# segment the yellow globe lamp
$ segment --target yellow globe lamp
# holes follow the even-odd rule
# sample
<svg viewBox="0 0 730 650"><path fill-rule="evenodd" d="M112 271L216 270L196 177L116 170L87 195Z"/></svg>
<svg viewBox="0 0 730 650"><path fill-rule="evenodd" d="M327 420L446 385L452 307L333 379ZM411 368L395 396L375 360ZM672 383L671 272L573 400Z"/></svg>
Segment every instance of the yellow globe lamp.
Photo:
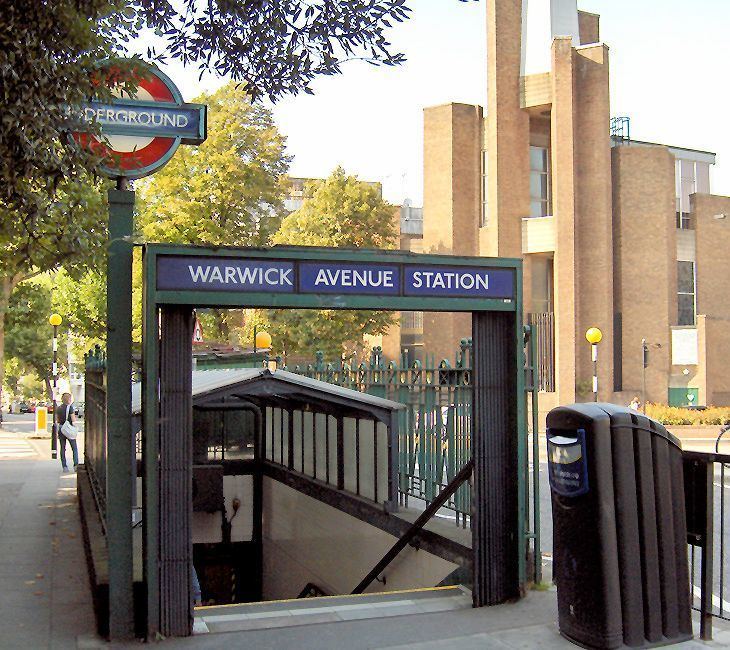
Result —
<svg viewBox="0 0 730 650"><path fill-rule="evenodd" d="M257 349L261 348L266 349L270 348L272 343L272 337L268 333L264 331L256 332L255 342L255 346Z"/></svg>
<svg viewBox="0 0 730 650"><path fill-rule="evenodd" d="M585 336L586 340L593 345L600 343L602 339L602 333L600 329L596 327L591 327L586 331Z"/></svg>
<svg viewBox="0 0 730 650"><path fill-rule="evenodd" d="M49 318L49 324L55 327L59 326L62 322L62 318L59 314L53 313Z"/></svg>

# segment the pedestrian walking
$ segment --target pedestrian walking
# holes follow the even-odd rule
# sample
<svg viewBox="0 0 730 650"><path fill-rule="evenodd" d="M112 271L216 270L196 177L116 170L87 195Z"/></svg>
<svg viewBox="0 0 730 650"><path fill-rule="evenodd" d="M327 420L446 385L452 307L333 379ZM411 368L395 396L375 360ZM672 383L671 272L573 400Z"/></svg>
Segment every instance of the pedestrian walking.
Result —
<svg viewBox="0 0 730 650"><path fill-rule="evenodd" d="M78 462L78 450L76 438L77 431L74 425L75 418L72 405L73 399L71 393L63 393L61 400L61 404L57 407L56 414L56 419L58 435L58 439L60 444L60 455L63 471L67 473L68 467L66 457L66 443L69 443L72 451L74 472L77 470Z"/></svg>
<svg viewBox="0 0 730 650"><path fill-rule="evenodd" d="M640 401L637 395L631 401L627 408L629 408L636 411L639 411L640 407Z"/></svg>

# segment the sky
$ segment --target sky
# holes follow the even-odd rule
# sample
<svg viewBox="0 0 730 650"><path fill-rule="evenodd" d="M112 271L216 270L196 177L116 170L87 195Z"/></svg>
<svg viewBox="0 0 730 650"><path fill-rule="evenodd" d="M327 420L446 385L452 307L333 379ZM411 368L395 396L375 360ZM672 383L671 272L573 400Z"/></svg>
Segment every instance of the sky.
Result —
<svg viewBox="0 0 730 650"><path fill-rule="evenodd" d="M393 46L407 55L407 61L398 68L374 67L358 61L345 64L342 75L317 79L313 85L315 95L283 98L273 109L278 128L287 138L287 150L294 158L290 171L292 176L325 177L338 165L364 180L382 182L385 199L397 204L409 197L417 207L423 204L423 107L452 102L486 105L486 24L484 0L463 3L456 0L411 0L412 18L388 33ZM631 117L631 138L716 152L718 163L711 173L711 191L730 196L730 131L727 127L730 108L730 88L727 72L730 61L730 39L726 36L730 21L730 2L723 0L578 0L578 9L601 14L601 39L610 49L611 114ZM199 82L197 72L174 65L165 70L178 85L187 101L203 90L212 90L223 81L208 77Z"/></svg>

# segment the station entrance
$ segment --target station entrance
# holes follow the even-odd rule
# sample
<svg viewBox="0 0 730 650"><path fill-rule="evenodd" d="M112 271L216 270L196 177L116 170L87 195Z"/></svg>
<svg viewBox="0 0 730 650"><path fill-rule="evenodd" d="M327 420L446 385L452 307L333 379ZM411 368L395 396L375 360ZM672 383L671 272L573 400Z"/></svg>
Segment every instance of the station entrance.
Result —
<svg viewBox="0 0 730 650"><path fill-rule="evenodd" d="M111 616L136 616L147 637L190 635L192 628L191 583L193 490L193 372L190 346L196 308L366 309L370 310L471 312L473 345L471 459L458 474L461 483L471 475L472 594L474 607L498 604L521 596L526 579L526 471L525 344L522 330L521 260L424 255L400 252L284 247L269 249L211 248L149 244L143 248L144 288L141 406L142 544L142 587L135 590L132 536L109 543L109 593L126 594L130 612L111 612ZM384 512L397 510L397 418L387 404L355 406L333 388L331 397L365 413L380 409L378 417L388 430L383 439L384 474L373 496ZM261 394L236 397L259 411L262 396L275 396L280 407L309 389L311 400L325 402L312 386L299 386L297 391L272 390L272 377L259 377ZM130 520L132 475L127 494L107 494L106 517ZM262 437L252 462L275 466L273 437L269 449ZM280 471L305 474L284 462L282 445L278 447ZM260 526L261 504L254 495L254 526ZM108 463L125 461L109 458Z"/></svg>

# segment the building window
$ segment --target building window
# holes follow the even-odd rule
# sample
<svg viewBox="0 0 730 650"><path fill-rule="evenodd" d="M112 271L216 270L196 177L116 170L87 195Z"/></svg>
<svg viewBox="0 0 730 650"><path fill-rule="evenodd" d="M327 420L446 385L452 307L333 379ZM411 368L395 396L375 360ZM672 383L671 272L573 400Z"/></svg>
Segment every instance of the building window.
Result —
<svg viewBox="0 0 730 650"><path fill-rule="evenodd" d="M551 210L550 201L550 192L549 159L548 149L543 147L530 146L530 194L531 200L530 217L541 217L550 215Z"/></svg>
<svg viewBox="0 0 730 650"><path fill-rule="evenodd" d="M691 229L690 215L691 209L690 196L699 191L709 192L709 169L707 165L686 160L675 159L676 218L676 228L681 229Z"/></svg>
<svg viewBox="0 0 730 650"><path fill-rule="evenodd" d="M401 312L401 328L404 330L412 330L422 332L423 330L423 312Z"/></svg>
<svg viewBox="0 0 730 650"><path fill-rule="evenodd" d="M488 153L486 150L482 150L481 155L481 204L480 227L484 227L488 225L489 218L488 203Z"/></svg>
<svg viewBox="0 0 730 650"><path fill-rule="evenodd" d="M695 275L695 263L691 261L678 261L678 325L683 326L695 326L696 308Z"/></svg>
<svg viewBox="0 0 730 650"><path fill-rule="evenodd" d="M676 214L676 227L679 229L690 229L691 225L690 212L682 212L678 211Z"/></svg>

